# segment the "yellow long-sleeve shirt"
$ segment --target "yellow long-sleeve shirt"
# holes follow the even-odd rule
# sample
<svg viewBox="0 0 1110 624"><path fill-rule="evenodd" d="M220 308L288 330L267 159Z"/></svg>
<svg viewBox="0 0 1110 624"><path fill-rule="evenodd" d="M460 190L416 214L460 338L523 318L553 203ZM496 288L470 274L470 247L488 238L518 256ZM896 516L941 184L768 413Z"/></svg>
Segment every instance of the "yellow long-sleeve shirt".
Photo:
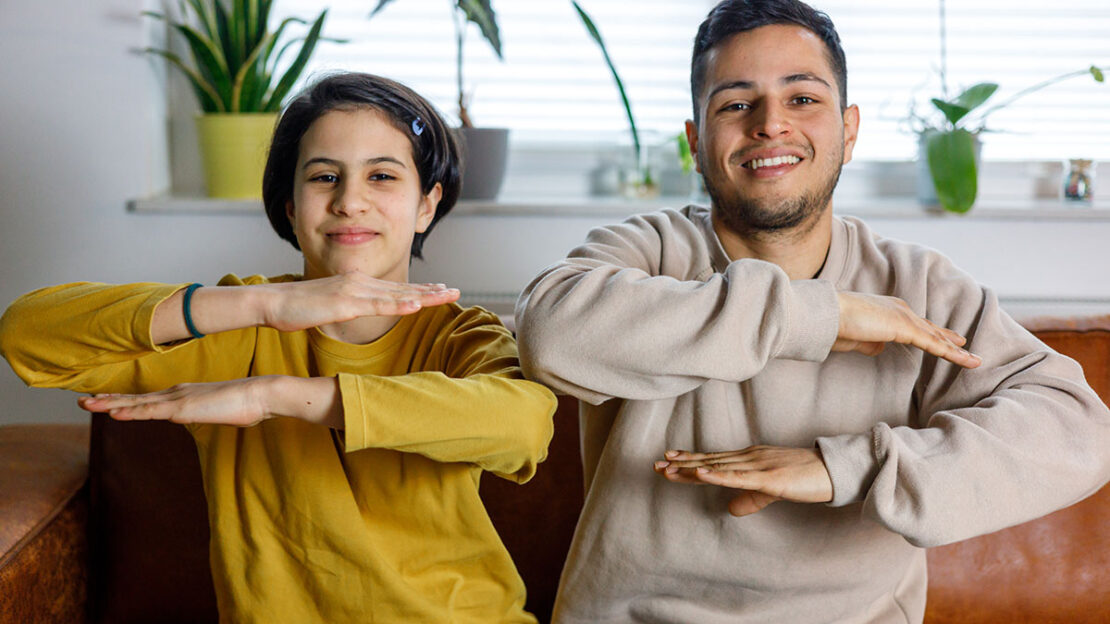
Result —
<svg viewBox="0 0 1110 624"><path fill-rule="evenodd" d="M182 285L136 284L122 286L82 283L41 289L16 300L0 320L0 351L20 377L32 386L65 388L81 392L149 392L184 382L220 381L260 375L338 376L345 421L345 433L287 418L272 419L250 429L218 425L190 426L200 454L211 529L210 558L222 622L535 622L524 610L525 589L477 494L482 469L519 482L529 479L546 454L556 400L548 389L522 379L513 338L489 311L446 304L403 317L385 336L366 346L340 342L315 329L293 332L251 327L167 346L153 345L150 327L154 308ZM230 274L221 285L258 284L268 280L258 276L241 280Z"/></svg>

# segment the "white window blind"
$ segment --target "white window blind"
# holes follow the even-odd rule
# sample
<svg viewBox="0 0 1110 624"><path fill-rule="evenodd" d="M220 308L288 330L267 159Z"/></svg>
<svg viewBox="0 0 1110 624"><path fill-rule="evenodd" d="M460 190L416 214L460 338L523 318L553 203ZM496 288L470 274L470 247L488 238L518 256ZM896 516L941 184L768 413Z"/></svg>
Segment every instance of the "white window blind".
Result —
<svg viewBox="0 0 1110 624"><path fill-rule="evenodd" d="M585 146L628 143L627 125L618 95L596 45L589 38L568 0L493 0L500 27L505 61L499 63L475 27L468 29L464 67L465 88L472 94L469 110L476 125L511 127L514 145ZM1105 0L1062 0L1052 3L1011 0L949 0L947 10L949 96L976 82L993 81L1001 86L992 101L999 101L1042 80L1091 65L1110 66L1110 3ZM905 160L915 156L915 139L902 121L915 97L921 112L932 109L927 98L939 96L939 18L937 0L817 0L812 4L831 15L842 37L849 65L849 100L861 106L863 127L855 158L867 160ZM333 0L325 34L351 40L347 45L321 44L310 70L344 69L379 73L402 81L429 98L450 118L456 113L455 52L452 0L396 0L372 19L366 18L378 0ZM596 22L623 79L639 126L645 134L661 137L679 132L690 114L689 59L695 29L715 2L708 0L580 0ZM1110 159L1110 83L1097 84L1088 74L1053 85L989 116L989 128L1003 132L985 136L983 156L988 159L1047 160L1074 157ZM306 0L277 0L274 18L315 16L323 4Z"/></svg>

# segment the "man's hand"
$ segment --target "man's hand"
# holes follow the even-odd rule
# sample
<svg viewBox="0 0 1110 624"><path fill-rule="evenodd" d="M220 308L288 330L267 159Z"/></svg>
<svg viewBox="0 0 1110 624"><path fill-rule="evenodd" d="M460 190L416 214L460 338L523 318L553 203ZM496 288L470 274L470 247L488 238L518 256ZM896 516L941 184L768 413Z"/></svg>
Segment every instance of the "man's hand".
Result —
<svg viewBox="0 0 1110 624"><path fill-rule="evenodd" d="M414 313L422 308L454 302L460 297L459 291L439 284L419 284L394 282L377 279L360 272L352 272L325 278L293 282L258 285L268 295L263 299L262 324L283 331L294 331L346 321L365 316L394 316Z"/></svg>
<svg viewBox="0 0 1110 624"><path fill-rule="evenodd" d="M965 368L975 368L981 364L981 359L961 348L967 340L955 332L938 326L914 313L903 300L891 297L850 292L839 292L840 318L838 336L832 348L833 351L856 351L870 356L878 355L884 348L886 343L893 342L911 345Z"/></svg>
<svg viewBox="0 0 1110 624"><path fill-rule="evenodd" d="M162 391L143 394L102 394L78 399L79 407L92 412L106 412L115 420L166 420L178 423L221 424L247 427L276 416L288 416L336 428L343 428L343 417L336 378L327 377L303 378L273 375L210 383L180 384Z"/></svg>
<svg viewBox="0 0 1110 624"><path fill-rule="evenodd" d="M780 500L807 503L830 502L833 496L831 479L817 449L760 446L753 446L742 450L711 453L698 453L672 450L665 453L665 459L654 463L655 472L676 483L707 484L742 490L729 504L729 512L735 516L742 516L757 512L773 502Z"/></svg>

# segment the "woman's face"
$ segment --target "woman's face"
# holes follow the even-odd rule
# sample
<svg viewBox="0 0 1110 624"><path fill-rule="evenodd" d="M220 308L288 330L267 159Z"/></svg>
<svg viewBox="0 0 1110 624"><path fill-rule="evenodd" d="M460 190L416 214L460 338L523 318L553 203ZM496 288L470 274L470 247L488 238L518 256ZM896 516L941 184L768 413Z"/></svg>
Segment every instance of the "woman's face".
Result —
<svg viewBox="0 0 1110 624"><path fill-rule="evenodd" d="M438 182L427 196L422 193L409 139L389 122L385 114L370 108L329 111L311 124L301 140L294 178L293 196L285 209L304 257L304 277L313 279L357 270L376 278L400 282L407 282L411 247L414 234L425 231L433 219L442 191Z"/></svg>

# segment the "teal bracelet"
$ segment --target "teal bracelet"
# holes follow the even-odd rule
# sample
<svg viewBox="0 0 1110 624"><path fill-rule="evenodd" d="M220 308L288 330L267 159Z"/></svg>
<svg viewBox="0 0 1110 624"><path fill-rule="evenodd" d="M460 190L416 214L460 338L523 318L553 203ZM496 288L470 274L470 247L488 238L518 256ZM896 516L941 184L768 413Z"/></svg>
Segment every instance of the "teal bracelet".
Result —
<svg viewBox="0 0 1110 624"><path fill-rule="evenodd" d="M185 323L188 330L192 337L198 339L205 337L205 334L200 333L194 325L191 314L191 301L194 291L203 286L198 283L193 283L185 289L183 301L183 314Z"/></svg>

